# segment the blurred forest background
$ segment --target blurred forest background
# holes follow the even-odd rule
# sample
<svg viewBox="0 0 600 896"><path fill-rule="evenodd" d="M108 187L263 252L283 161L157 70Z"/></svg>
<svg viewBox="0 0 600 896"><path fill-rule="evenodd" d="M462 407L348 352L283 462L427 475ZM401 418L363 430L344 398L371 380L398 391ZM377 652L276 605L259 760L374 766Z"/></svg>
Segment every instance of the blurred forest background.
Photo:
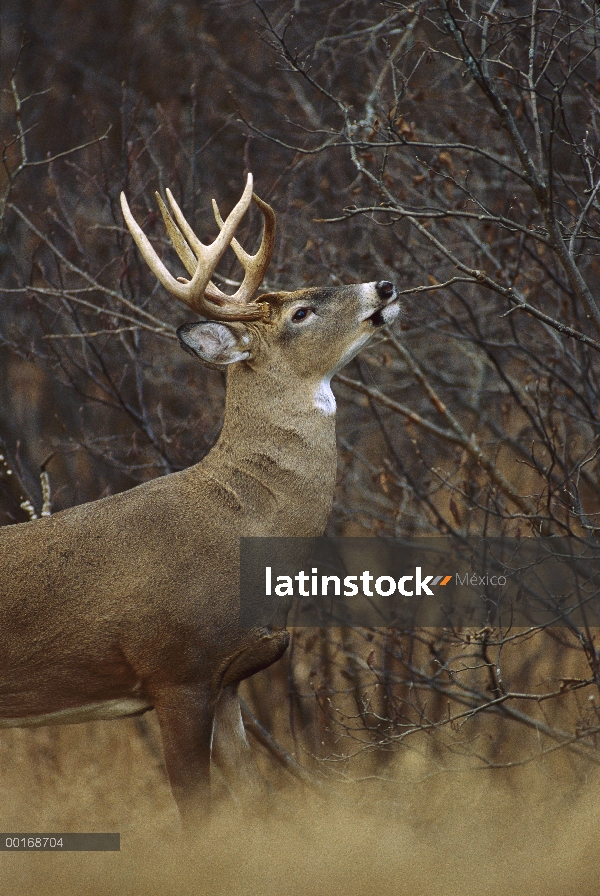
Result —
<svg viewBox="0 0 600 896"><path fill-rule="evenodd" d="M594 544L599 534L600 281L600 69L597 5L569 0L427 0L411 3L365 0L222 0L202 3L159 0L1 0L0 337L0 525L10 525L98 498L195 463L210 449L219 432L224 394L222 374L204 368L180 350L173 334L189 313L166 295L142 262L123 223L117 197L124 188L137 219L173 271L176 266L153 196L169 186L201 239L215 238L210 197L226 212L239 197L247 168L255 174L256 192L278 212L277 244L265 290L391 279L404 295L403 317L333 381L338 400L339 479L329 533L341 535L567 536ZM388 765L426 754L444 768L456 763L499 770L564 754L579 776L600 762L600 654L594 629L566 625L556 628L413 631L350 629L297 630L283 661L245 684L245 718L266 773L313 782L368 771L385 777ZM109 745L118 724L131 740L123 756L149 755L159 770L161 759L151 718L66 732L4 732L0 739L3 774L36 767L55 781L59 750L69 737L90 738L78 761ZM232 252L220 265L220 283L227 289L241 276ZM256 212L239 230L245 247L258 242L260 219Z"/></svg>

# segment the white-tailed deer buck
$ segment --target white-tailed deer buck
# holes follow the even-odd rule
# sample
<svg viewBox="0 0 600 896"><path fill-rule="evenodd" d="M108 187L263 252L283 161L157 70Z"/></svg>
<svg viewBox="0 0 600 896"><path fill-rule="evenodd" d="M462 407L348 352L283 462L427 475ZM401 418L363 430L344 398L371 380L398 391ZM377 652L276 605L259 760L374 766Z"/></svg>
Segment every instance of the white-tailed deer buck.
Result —
<svg viewBox="0 0 600 896"><path fill-rule="evenodd" d="M275 212L254 194L250 174L243 195L224 223L214 205L220 234L210 246L198 241L168 190L173 219L159 196L159 205L172 242L191 279L172 277L131 215L125 196L121 197L124 217L141 254L166 289L205 319L178 328L180 343L207 365L229 368L223 429L217 443L200 464L121 493L32 522L0 528L0 727L41 726L129 716L156 709L171 787L184 821L202 816L207 807L211 754L225 768L252 777L252 761L241 718L238 691L240 681L275 662L285 651L289 637L284 628L241 628L239 606L239 543L242 536L321 536L332 504L336 471L335 400L330 387L330 378L358 352L378 326L393 320L398 311L395 287L386 281L334 288L314 288L256 296L274 247ZM264 234L257 255L247 255L233 235L252 198L264 215ZM231 246L245 269L243 282L233 296L225 295L210 280L227 246Z"/></svg>

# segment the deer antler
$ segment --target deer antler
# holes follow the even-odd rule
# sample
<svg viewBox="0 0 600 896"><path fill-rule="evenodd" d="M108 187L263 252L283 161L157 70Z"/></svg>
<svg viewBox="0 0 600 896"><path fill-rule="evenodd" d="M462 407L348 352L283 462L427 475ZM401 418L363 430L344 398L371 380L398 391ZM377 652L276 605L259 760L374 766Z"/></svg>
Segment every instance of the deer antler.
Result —
<svg viewBox="0 0 600 896"><path fill-rule="evenodd" d="M131 213L125 195L121 192L121 206L126 223L141 254L154 274L166 289L194 311L216 320L252 320L268 316L268 305L254 300L271 258L274 246L275 215L270 206L252 193L253 179L249 173L246 186L240 199L224 223L214 202L215 216L220 228L219 236L208 247L198 239L183 215L170 190L165 191L175 219L173 219L160 195L156 194L159 207L174 248L192 279L174 278L166 268ZM247 254L233 236L252 199L260 208L264 217L264 228L260 248L254 256ZM229 296L210 281L221 258L230 244L245 270L243 282L235 293Z"/></svg>

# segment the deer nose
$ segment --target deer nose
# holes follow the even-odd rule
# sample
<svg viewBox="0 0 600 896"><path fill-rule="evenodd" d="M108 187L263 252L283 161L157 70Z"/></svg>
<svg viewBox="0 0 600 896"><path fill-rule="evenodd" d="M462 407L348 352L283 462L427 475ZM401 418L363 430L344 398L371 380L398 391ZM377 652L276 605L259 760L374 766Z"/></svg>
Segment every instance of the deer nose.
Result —
<svg viewBox="0 0 600 896"><path fill-rule="evenodd" d="M382 299L387 300L392 298L395 292L395 288L393 283L389 281L381 281L376 284L376 291L378 295Z"/></svg>

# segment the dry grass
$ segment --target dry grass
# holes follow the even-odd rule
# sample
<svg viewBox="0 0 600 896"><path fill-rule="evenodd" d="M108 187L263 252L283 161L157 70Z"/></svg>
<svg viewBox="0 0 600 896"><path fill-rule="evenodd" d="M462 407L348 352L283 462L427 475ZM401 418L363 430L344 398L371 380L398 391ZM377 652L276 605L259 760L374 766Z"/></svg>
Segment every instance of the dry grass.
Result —
<svg viewBox="0 0 600 896"><path fill-rule="evenodd" d="M121 853L0 854L3 896L70 896L225 894L317 894L357 896L364 894L454 894L462 896L513 893L597 896L599 863L596 837L600 820L600 774L575 762L564 752L506 773L460 769L458 760L445 770L432 758L413 751L404 753L388 781L369 778L358 782L332 785L325 797L309 797L305 791L291 786L279 789L265 815L244 818L230 799L221 801L213 822L192 841L183 841L155 745L155 721L149 720L149 738L142 738L133 720L32 731L17 730L0 732L0 828L5 831L121 831Z"/></svg>

